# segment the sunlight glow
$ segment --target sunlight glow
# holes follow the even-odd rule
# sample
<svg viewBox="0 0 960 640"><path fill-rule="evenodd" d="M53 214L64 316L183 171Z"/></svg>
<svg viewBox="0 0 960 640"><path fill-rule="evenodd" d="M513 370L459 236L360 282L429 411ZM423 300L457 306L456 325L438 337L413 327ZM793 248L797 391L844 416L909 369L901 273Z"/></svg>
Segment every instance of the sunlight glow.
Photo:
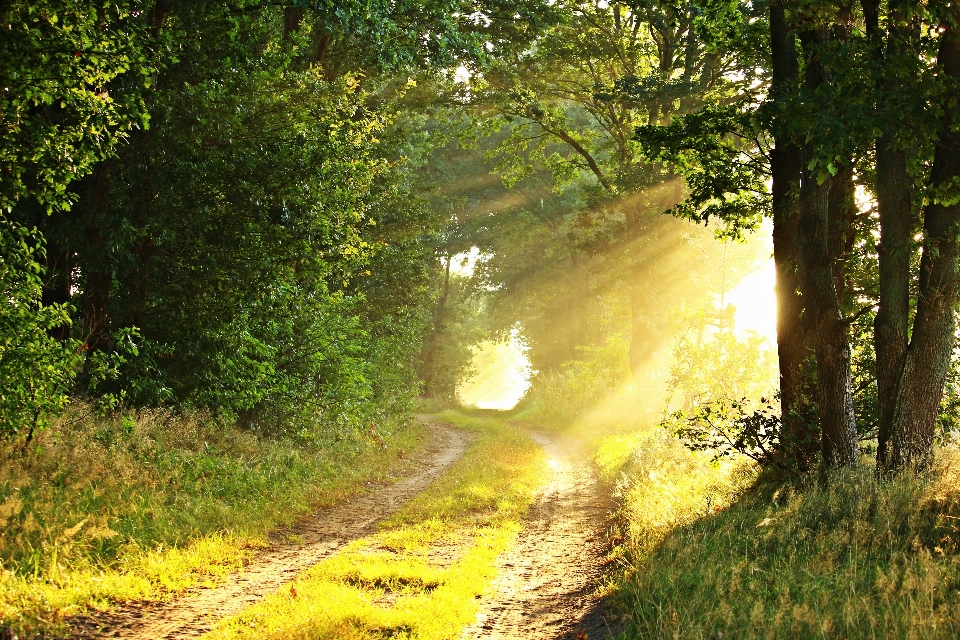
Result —
<svg viewBox="0 0 960 640"><path fill-rule="evenodd" d="M518 330L514 329L511 333L511 339L505 343L483 342L475 350L473 363L479 373L459 386L458 395L463 404L485 409L507 410L514 407L530 386L530 362L526 355L527 348L523 343Z"/></svg>
<svg viewBox="0 0 960 640"><path fill-rule="evenodd" d="M469 252L464 252L454 255L451 259L451 274L468 277L472 275L477 262L481 258L481 253L479 247L472 247Z"/></svg>
<svg viewBox="0 0 960 640"><path fill-rule="evenodd" d="M758 269L744 277L736 287L726 295L725 303L734 305L736 309L734 316L734 332L741 337L748 331L753 331L764 337L773 348L776 344L776 313L777 305L775 289L776 275L774 262L772 258L761 263Z"/></svg>
<svg viewBox="0 0 960 640"><path fill-rule="evenodd" d="M471 73L464 65L460 65L454 72L454 82L458 84L468 84L471 78Z"/></svg>

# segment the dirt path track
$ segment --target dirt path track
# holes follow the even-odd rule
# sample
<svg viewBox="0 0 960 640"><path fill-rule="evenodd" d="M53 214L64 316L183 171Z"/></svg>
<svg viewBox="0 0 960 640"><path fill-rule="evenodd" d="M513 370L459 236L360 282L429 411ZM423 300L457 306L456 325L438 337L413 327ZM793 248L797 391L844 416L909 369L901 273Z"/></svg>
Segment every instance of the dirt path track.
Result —
<svg viewBox="0 0 960 640"><path fill-rule="evenodd" d="M430 421L429 417L418 416L429 430L431 436L419 467L410 475L392 485L380 486L345 502L320 511L290 530L297 542L280 542L255 556L245 569L214 588L192 590L170 603L134 603L106 613L74 619L74 638L122 638L152 640L196 637L209 630L217 620L235 613L267 596L301 572L332 554L348 542L374 533L378 522L395 512L400 506L423 490L449 466L463 455L470 438L468 434L445 424Z"/></svg>
<svg viewBox="0 0 960 640"><path fill-rule="evenodd" d="M560 640L598 640L612 634L616 627L597 591L603 578L603 561L609 546L607 535L610 515L614 507L613 499L600 483L586 454L545 435L533 433L534 438L546 452L553 477L533 507L516 546L498 560L500 572L492 594L486 598L476 623L464 632L463 639Z"/></svg>

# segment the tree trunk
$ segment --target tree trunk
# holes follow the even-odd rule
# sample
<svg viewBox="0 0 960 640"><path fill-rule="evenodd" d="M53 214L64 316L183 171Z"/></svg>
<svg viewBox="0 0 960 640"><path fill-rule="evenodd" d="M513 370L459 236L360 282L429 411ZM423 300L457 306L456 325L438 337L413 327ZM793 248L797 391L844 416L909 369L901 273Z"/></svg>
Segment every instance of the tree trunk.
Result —
<svg viewBox="0 0 960 640"><path fill-rule="evenodd" d="M80 253L83 280L81 306L87 335L84 341L87 352L104 351L110 348L108 305L112 280L107 243L103 228L109 208L109 166L101 161L93 170L88 181L89 216L83 249Z"/></svg>
<svg viewBox="0 0 960 640"><path fill-rule="evenodd" d="M911 201L910 184L907 172L907 153L895 144L893 127L887 125L875 144L876 162L876 191L881 240L878 249L879 305L874 324L874 344L877 364L878 418L878 437L877 468L880 473L887 467L887 457L897 389L902 370L908 342L910 263ZM878 79L878 112L881 122L896 122L900 114L889 113L888 95L900 88L901 82L894 74L896 59L902 54L904 42L912 38L901 13L892 10L888 22L890 28L885 55L879 23L879 0L864 0L863 5L867 34L873 41L875 61L886 73Z"/></svg>
<svg viewBox="0 0 960 640"><path fill-rule="evenodd" d="M41 226L46 245L45 258L45 276L41 299L43 305L64 304L69 303L71 299L71 278L72 262L69 249L63 239L62 228L66 214L61 211L55 211L42 221ZM48 335L62 342L70 338L71 330L69 322L47 330Z"/></svg>
<svg viewBox="0 0 960 640"><path fill-rule="evenodd" d="M885 466L894 412L897 387L903 366L908 342L910 264L910 226L911 201L907 172L906 153L893 147L890 135L885 135L876 141L877 198L880 229L880 243L878 249L879 275L879 305L874 324L874 343L876 355L879 414L877 465Z"/></svg>
<svg viewBox="0 0 960 640"><path fill-rule="evenodd" d="M851 389L850 350L846 324L841 312L831 259L829 242L830 220L830 192L834 179L818 180L821 168L813 164L816 143L807 142L804 146L798 229L798 260L800 287L803 298L806 326L815 348L817 366L818 414L821 433L821 461L827 467L848 465L856 461L858 452L856 428ZM805 82L807 89L813 93L826 82L826 71L817 49L829 38L825 30L805 31L801 36L806 57Z"/></svg>
<svg viewBox="0 0 960 640"><path fill-rule="evenodd" d="M848 159L844 165L839 168L837 174L832 177L829 200L828 253L834 285L842 315L852 309L854 300L846 279L846 260L852 251L855 239L854 223L858 211L855 198L855 190L854 173L852 160Z"/></svg>
<svg viewBox="0 0 960 640"><path fill-rule="evenodd" d="M283 37L284 41L288 40L292 34L299 31L305 12L304 8L292 7L285 7L284 12Z"/></svg>
<svg viewBox="0 0 960 640"><path fill-rule="evenodd" d="M957 228L960 223L960 202L947 205L933 201L924 210L924 239L920 270L917 310L910 342L907 348L893 412L889 457L886 461L886 470L923 469L932 459L934 434L945 381L955 344L955 310L958 292L958 251ZM955 130L960 121L960 109L953 100L954 96L945 96L941 105L943 113L931 174L931 185L935 190L960 177L960 133ZM939 48L937 64L941 73L952 80L960 79L960 32L956 26L960 16L960 8L955 5L951 8L954 23L945 25Z"/></svg>
<svg viewBox="0 0 960 640"><path fill-rule="evenodd" d="M796 464L801 471L811 466L819 446L819 439L811 409L815 386L812 377L805 370L804 363L811 354L807 346L801 319L802 306L797 269L797 229L799 213L798 201L801 167L801 150L783 126L775 126L775 146L770 155L772 184L773 238L777 299L777 338L779 363L782 428L780 436L780 449L788 464ZM770 3L771 40L773 59L773 100L784 99L796 90L799 72L795 35L788 27L781 3Z"/></svg>
<svg viewBox="0 0 960 640"><path fill-rule="evenodd" d="M438 347L438 338L443 329L446 313L446 307L449 296L450 286L452 254L448 251L446 257L445 270L439 298L433 314L433 328L426 340L422 352L422 366L424 385L424 393L427 397L436 398L444 396L447 390L441 389L436 373L436 354Z"/></svg>

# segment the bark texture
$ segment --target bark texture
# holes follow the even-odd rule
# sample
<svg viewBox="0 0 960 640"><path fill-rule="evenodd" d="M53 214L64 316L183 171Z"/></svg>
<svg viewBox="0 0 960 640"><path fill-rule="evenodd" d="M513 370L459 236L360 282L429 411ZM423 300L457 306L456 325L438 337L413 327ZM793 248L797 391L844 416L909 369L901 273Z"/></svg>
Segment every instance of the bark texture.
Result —
<svg viewBox="0 0 960 640"><path fill-rule="evenodd" d="M895 399L889 456L885 461L885 470L922 469L929 464L932 457L936 420L955 343L955 310L958 292L958 249L957 230L960 223L960 203L940 202L933 200L924 211L924 241L921 262L917 309L910 343L907 348ZM955 130L960 121L960 109L951 95L943 98L943 113L931 174L931 185L935 191L960 176L960 133ZM953 6L953 23L945 25L939 48L937 64L941 75L951 80L960 79L960 33L956 27L960 14L960 7Z"/></svg>
<svg viewBox="0 0 960 640"><path fill-rule="evenodd" d="M875 143L877 181L876 192L881 241L878 248L879 304L874 324L874 344L876 355L879 414L877 463L879 471L886 467L898 383L902 372L908 341L911 240L911 203L912 197L907 169L907 152L896 142L895 133L900 114L893 113L891 95L902 88L902 81L895 73L897 58L908 48L904 46L912 37L902 14L894 8L889 15L887 40L884 44L879 22L880 0L864 0L863 6L867 35L873 41L875 61L884 74L878 79L877 111L883 131Z"/></svg>
<svg viewBox="0 0 960 640"><path fill-rule="evenodd" d="M803 146L803 164L801 176L798 246L799 281L804 304L805 324L815 348L817 366L818 414L821 433L821 461L827 467L848 465L856 461L858 452L856 428L851 387L850 353L847 325L841 312L829 242L831 189L836 181L820 175L821 166L813 166L815 146L809 142ZM818 53L829 37L828 31L818 29L804 32L801 36L806 57L805 84L809 91L814 92L826 83L826 70Z"/></svg>
<svg viewBox="0 0 960 640"><path fill-rule="evenodd" d="M804 471L812 465L819 446L819 435L816 430L811 408L816 386L804 363L812 353L808 348L801 317L803 305L799 293L799 277L797 271L797 240L799 213L799 194L802 160L800 147L783 126L774 132L775 145L770 154L772 183L773 239L777 294L777 335L781 399L782 431L780 436L781 454ZM773 62L773 99L780 100L796 90L799 73L795 34L788 27L782 3L770 3L770 21Z"/></svg>

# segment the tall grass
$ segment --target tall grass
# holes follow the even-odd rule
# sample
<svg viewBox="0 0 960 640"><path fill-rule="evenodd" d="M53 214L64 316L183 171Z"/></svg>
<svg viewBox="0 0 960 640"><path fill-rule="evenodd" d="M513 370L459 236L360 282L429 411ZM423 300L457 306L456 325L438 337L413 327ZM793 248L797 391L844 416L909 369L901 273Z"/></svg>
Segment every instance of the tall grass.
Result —
<svg viewBox="0 0 960 640"><path fill-rule="evenodd" d="M617 599L629 622L628 638L952 638L960 635L960 529L960 451L954 446L941 448L935 468L919 478L909 475L878 483L868 465L832 474L822 483L813 478L787 485L766 482L746 465L715 466L660 435L643 439L623 469L623 516L627 528L626 571Z"/></svg>
<svg viewBox="0 0 960 640"><path fill-rule="evenodd" d="M375 426L373 434L348 431L313 443L261 438L202 415L180 415L167 411L148 411L107 420L81 413L80 407L45 431L31 451L24 453L10 446L0 452L0 628L10 627L17 632L61 633L64 618L90 607L106 607L129 599L162 598L238 569L254 547L264 543L266 533L354 490L364 481L384 477L397 462L399 450L415 448L420 427L400 423Z"/></svg>

